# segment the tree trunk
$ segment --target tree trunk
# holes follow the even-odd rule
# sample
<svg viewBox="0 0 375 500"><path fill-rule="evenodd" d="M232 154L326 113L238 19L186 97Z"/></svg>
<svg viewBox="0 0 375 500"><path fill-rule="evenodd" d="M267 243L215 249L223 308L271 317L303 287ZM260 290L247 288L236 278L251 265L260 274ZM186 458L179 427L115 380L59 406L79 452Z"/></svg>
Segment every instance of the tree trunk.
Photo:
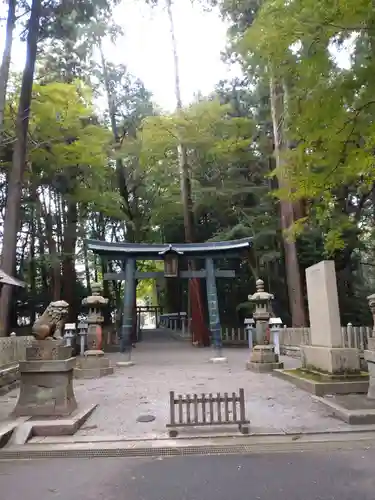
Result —
<svg viewBox="0 0 375 500"><path fill-rule="evenodd" d="M11 58L12 47L13 39L13 33L16 21L16 8L17 0L8 0L8 12L6 25L5 40L3 55L0 70L0 135L3 128L7 86L9 77L9 73Z"/></svg>
<svg viewBox="0 0 375 500"><path fill-rule="evenodd" d="M43 230L41 219L41 212L38 215L38 250L40 258L42 288L45 290L47 297L50 290L50 285L48 281L48 274L46 262L45 243L45 233Z"/></svg>
<svg viewBox="0 0 375 500"><path fill-rule="evenodd" d="M280 200L280 206L281 228L283 232L283 242L288 293L290 309L292 320L292 326L297 327L301 327L306 326L306 316L304 304L304 298L302 290L301 276L296 245L295 241L290 241L286 236L285 231L294 223L294 208L292 203L286 200ZM270 77L270 90L271 110L273 126L274 142L274 150L276 165L279 173L278 180L280 188L287 186L288 180L282 171L283 163L283 153L288 149L288 144L285 135L285 124L284 119L286 111L284 90L283 85L272 76Z"/></svg>
<svg viewBox="0 0 375 500"><path fill-rule="evenodd" d="M31 300L29 301L30 305L30 319L32 325L35 322L36 316L36 305L37 293L36 280L37 276L36 261L36 248L37 226L37 212L36 208L37 202L37 195L36 184L35 179L31 179L30 191L31 189L30 198L32 206L31 209L30 234L31 239L30 244L29 271L29 276L30 290Z"/></svg>
<svg viewBox="0 0 375 500"><path fill-rule="evenodd" d="M52 214L48 211L43 192L43 202L41 205L41 215L43 216L45 223L46 236L49 255L49 266L51 270L50 277L51 275L51 291L52 301L60 300L61 296L61 267L57 245L54 235L53 221Z"/></svg>
<svg viewBox="0 0 375 500"><path fill-rule="evenodd" d="M34 72L35 67L41 10L41 0L33 0L28 27L26 62L23 72L19 104L16 122L16 140L13 153L12 168L9 177L8 195L5 214L3 236L2 269L9 274L14 274L16 262L17 235L19 228L20 206L26 160L27 146L27 139ZM0 336L6 336L8 328L8 318L12 293L11 286L4 285L1 290L0 305Z"/></svg>
<svg viewBox="0 0 375 500"><path fill-rule="evenodd" d="M75 257L77 237L77 220L78 222L77 206L75 201L69 199L67 202L66 221L64 229L62 261L62 299L69 303L69 313L68 320L74 322L79 308L79 302L76 296L76 282Z"/></svg>
<svg viewBox="0 0 375 500"><path fill-rule="evenodd" d="M192 198L192 193L190 173L190 167L188 161L187 149L181 140L178 146L179 167L181 183L181 196L183 209L185 238L185 242L190 243L194 242L195 238L194 229L194 214ZM209 345L209 332L205 323L200 279L194 278L189 280L189 290L191 313L192 342L205 346ZM172 8L172 0L166 0L167 11L170 25L170 31L172 46L174 65L176 106L178 114L182 109L182 102L180 84L179 63ZM195 261L189 261L189 269L196 270Z"/></svg>
<svg viewBox="0 0 375 500"><path fill-rule="evenodd" d="M127 218L126 227L126 240L130 242L135 242L134 225L134 215L130 203L130 199L128 185L122 160L118 157L116 160L116 171L118 186L123 202L123 208ZM104 82L107 96L108 109L113 136L116 144L121 143L116 120L115 97L112 93L110 86L109 78L106 60L102 49L101 40L99 39L97 43L100 51Z"/></svg>
<svg viewBox="0 0 375 500"><path fill-rule="evenodd" d="M91 295L90 273L88 258L87 245L84 244L83 247L84 261L85 271L85 275L87 294L90 295Z"/></svg>
<svg viewBox="0 0 375 500"><path fill-rule="evenodd" d="M181 140L178 146L178 153L181 189L181 194L183 209L184 220L185 240L188 244L194 242L194 218L191 183L190 176L190 167L188 161L187 149ZM172 4L171 0L166 0L167 4L167 9L170 25L170 30L172 45L174 65L175 85L176 107L179 113L182 109L182 103L179 70L179 62L172 9Z"/></svg>

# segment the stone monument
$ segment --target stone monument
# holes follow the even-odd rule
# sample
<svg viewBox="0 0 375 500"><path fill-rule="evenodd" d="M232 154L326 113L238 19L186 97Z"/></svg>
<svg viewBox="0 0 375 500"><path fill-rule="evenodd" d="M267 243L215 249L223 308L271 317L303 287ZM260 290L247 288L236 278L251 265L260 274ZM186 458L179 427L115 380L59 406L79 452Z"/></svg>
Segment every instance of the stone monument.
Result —
<svg viewBox="0 0 375 500"><path fill-rule="evenodd" d="M341 326L334 261L322 261L306 269L306 276L311 335L311 345L301 346L301 359L303 368L332 375L360 374L360 359L358 349L342 347Z"/></svg>
<svg viewBox="0 0 375 500"><path fill-rule="evenodd" d="M14 412L15 416L56 417L69 415L78 407L73 390L73 371L75 364L75 359L72 355L71 347L64 346L61 336L69 305L63 301L51 302L43 314L33 325L32 332L36 339L31 346L26 348L26 360L19 363L20 379L20 394Z"/></svg>
<svg viewBox="0 0 375 500"><path fill-rule="evenodd" d="M88 309L87 324L88 322L87 341L87 345L88 349L77 360L77 364L74 375L78 378L98 378L107 375L112 374L114 370L109 361L104 355L102 348L102 326L104 319L101 313L101 309L107 305L108 300L101 295L101 287L100 283L93 283L91 287L92 291L92 295L82 300L82 305Z"/></svg>
<svg viewBox="0 0 375 500"><path fill-rule="evenodd" d="M256 293L249 296L249 300L255 304L255 311L252 317L255 319L256 323L255 333L257 345L254 346L250 354L250 359L245 366L249 370L259 372L270 372L275 369L282 369L284 364L279 362L279 356L275 353L275 349L274 345L268 344L267 333L269 326L269 321L272 313L271 306L271 300L275 297L271 294L264 291L264 284L263 280L259 279L256 282Z"/></svg>
<svg viewBox="0 0 375 500"><path fill-rule="evenodd" d="M368 340L368 344L367 349L364 353L365 360L367 361L369 376L369 386L367 394L368 398L375 399L375 293L367 297L369 305L373 318L373 327L372 336Z"/></svg>

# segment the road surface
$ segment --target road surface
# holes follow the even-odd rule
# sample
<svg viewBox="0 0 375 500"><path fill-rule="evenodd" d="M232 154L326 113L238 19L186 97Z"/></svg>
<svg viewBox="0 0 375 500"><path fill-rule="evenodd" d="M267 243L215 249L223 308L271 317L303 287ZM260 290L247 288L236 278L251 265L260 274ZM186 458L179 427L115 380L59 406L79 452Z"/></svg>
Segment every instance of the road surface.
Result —
<svg viewBox="0 0 375 500"><path fill-rule="evenodd" d="M375 500L375 450L355 451L326 453L297 452L244 456L197 456L162 458L125 458L63 459L0 462L0 500L212 500Z"/></svg>

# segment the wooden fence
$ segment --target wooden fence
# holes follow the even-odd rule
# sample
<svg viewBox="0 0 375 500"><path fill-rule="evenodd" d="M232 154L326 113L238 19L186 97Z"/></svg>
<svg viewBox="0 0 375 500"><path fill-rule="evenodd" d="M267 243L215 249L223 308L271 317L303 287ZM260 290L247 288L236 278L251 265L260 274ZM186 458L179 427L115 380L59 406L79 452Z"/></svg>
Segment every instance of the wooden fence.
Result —
<svg viewBox="0 0 375 500"><path fill-rule="evenodd" d="M191 396L190 394L176 396L173 390L170 393L170 422L166 427L170 429L169 433L171 437L175 437L179 434L176 428L187 427L223 425L238 425L241 433L248 434L249 430L248 425L250 423L246 418L244 389L239 389L238 396L234 391L231 396L227 393L214 395L212 393L208 394L203 393L199 396L195 394Z"/></svg>

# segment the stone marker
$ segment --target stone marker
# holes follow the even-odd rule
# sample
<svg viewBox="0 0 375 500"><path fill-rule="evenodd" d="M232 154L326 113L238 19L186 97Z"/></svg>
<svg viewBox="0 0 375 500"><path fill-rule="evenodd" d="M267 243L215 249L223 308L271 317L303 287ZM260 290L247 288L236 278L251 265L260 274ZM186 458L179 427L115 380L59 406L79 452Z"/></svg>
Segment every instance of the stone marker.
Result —
<svg viewBox="0 0 375 500"><path fill-rule="evenodd" d="M34 340L31 347L26 348L26 361L20 361L19 365L20 375L20 391L19 398L14 411L14 416L31 416L46 417L51 416L56 417L69 415L78 407L73 390L73 371L76 359L71 356L72 348L63 345L63 340L54 340L50 338L45 340Z"/></svg>
<svg viewBox="0 0 375 500"><path fill-rule="evenodd" d="M311 337L311 346L301 346L301 355L302 367L311 370L315 370L331 374L352 374L360 372L360 360L358 348L342 348L341 326L334 261L323 261L306 269L306 276Z"/></svg>

